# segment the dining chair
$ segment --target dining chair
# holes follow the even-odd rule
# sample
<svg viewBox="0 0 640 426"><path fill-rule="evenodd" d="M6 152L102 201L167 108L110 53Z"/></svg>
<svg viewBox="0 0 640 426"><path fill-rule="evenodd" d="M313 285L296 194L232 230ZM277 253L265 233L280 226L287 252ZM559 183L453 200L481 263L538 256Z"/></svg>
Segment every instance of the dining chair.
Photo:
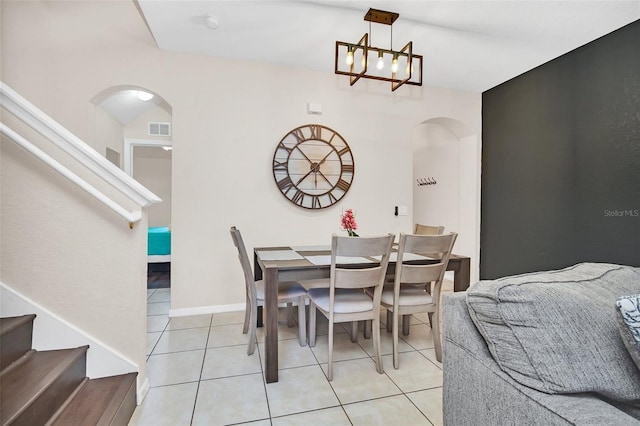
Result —
<svg viewBox="0 0 640 426"><path fill-rule="evenodd" d="M415 225L414 234L419 235L440 235L444 233L444 226L438 226L424 225L417 223ZM410 315L408 315L403 317L402 321L402 325L403 335L409 335L409 327ZM391 332L394 323L392 319L392 312L387 310L387 332ZM393 283L395 276L392 274L387 276L387 283ZM427 293L431 291L430 287L427 287ZM368 328L364 330L367 335Z"/></svg>
<svg viewBox="0 0 640 426"><path fill-rule="evenodd" d="M235 226L231 226L230 231L234 244L238 251L238 256L244 273L246 292L246 301L245 318L243 330L243 334L250 332L250 337L247 354L253 355L255 348L257 321L257 308L264 305L265 296L264 281L262 280L255 281L250 262L240 231ZM289 327L293 326L292 313L292 306L297 303L298 309L298 316L299 338L300 346L306 346L306 319L305 308L307 297L307 292L298 282L280 282L278 286L278 301L287 304L287 319Z"/></svg>
<svg viewBox="0 0 640 426"><path fill-rule="evenodd" d="M352 322L352 340L357 339L357 322L363 320L371 320L374 326L373 334L376 368L380 374L384 373L380 348L379 320L380 300L394 235L390 234L386 236L374 237L352 237L332 236L330 277L329 288L311 288L308 292L310 302L309 317L309 346L315 346L316 338L316 311L320 312L329 320L328 339L328 381L333 379L333 347L335 323ZM366 287L372 289L371 297L363 291Z"/></svg>
<svg viewBox="0 0 640 426"><path fill-rule="evenodd" d="M440 235L444 233L444 226L438 226L424 225L416 223L415 226L414 234L419 235Z"/></svg>
<svg viewBox="0 0 640 426"><path fill-rule="evenodd" d="M440 297L442 284L450 256L458 233L451 233L443 235L414 235L401 233L399 238L394 283L390 285L384 285L381 296L381 305L392 313L393 335L393 361L395 370L399 368L398 344L398 321L400 317L418 313L428 313L434 341L436 358L440 363L442 359L442 351L440 331ZM416 264L414 255L423 255L429 252L429 256L439 261L433 264ZM426 291L430 288L431 292Z"/></svg>

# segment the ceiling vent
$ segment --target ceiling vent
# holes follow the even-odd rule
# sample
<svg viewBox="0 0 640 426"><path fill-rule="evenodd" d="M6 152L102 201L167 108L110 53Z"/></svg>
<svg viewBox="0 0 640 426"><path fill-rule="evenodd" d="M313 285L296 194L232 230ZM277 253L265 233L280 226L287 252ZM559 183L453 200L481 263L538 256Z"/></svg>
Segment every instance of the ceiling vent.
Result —
<svg viewBox="0 0 640 426"><path fill-rule="evenodd" d="M154 136L171 136L171 123L167 122L148 122L148 134Z"/></svg>

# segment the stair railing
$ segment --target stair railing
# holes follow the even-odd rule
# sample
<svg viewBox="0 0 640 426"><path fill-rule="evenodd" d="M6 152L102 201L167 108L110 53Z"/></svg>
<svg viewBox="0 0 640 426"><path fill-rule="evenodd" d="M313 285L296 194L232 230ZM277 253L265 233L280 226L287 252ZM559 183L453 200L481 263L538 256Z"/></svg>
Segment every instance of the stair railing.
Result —
<svg viewBox="0 0 640 426"><path fill-rule="evenodd" d="M77 175L32 144L16 132L8 127L4 123L0 123L0 132L9 138L22 148L67 178L72 182L83 189L105 205L110 208L129 222L130 226L142 219L141 211L130 212L128 211Z"/></svg>
<svg viewBox="0 0 640 426"><path fill-rule="evenodd" d="M4 83L0 81L0 105L86 167L95 174L111 185L142 208L163 201L134 179L97 152L76 136ZM130 212L36 147L3 123L0 131L25 150L29 152L85 190L128 221L131 227L143 217L141 211Z"/></svg>

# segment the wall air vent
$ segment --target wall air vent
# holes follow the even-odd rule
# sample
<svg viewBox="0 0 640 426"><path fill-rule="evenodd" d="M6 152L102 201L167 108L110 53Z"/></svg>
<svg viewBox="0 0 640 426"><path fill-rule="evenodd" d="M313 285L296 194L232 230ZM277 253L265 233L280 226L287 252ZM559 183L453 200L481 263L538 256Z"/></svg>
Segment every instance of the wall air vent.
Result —
<svg viewBox="0 0 640 426"><path fill-rule="evenodd" d="M171 136L171 122L148 122L148 134L154 136Z"/></svg>

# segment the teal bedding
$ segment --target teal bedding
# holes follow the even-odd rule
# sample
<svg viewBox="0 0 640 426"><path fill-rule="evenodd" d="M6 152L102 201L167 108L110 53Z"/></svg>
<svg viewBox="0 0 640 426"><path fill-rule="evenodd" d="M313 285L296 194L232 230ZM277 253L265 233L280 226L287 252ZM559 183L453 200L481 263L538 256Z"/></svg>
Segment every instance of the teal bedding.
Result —
<svg viewBox="0 0 640 426"><path fill-rule="evenodd" d="M166 255L171 254L171 232L169 227L148 227L148 255Z"/></svg>

